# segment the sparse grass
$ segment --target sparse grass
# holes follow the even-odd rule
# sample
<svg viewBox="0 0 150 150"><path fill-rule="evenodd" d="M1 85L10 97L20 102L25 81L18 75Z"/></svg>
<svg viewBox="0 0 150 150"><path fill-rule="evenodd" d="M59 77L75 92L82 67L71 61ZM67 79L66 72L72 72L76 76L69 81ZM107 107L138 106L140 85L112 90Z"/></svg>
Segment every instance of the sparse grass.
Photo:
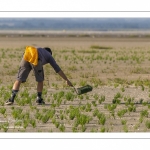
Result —
<svg viewBox="0 0 150 150"><path fill-rule="evenodd" d="M15 101L14 106L5 106L5 101L10 97L15 75L18 71L24 48L24 47L11 49L3 48L0 49L0 67L1 71L0 84L0 128L1 132L30 132L34 131L39 132L90 132L116 132L116 130L123 132L138 132L140 131L149 132L150 126L148 119L150 106L149 102L150 92L150 82L149 78L150 68L148 65L150 60L150 54L149 47L135 47L137 46L130 47L131 41L128 46L123 43L115 46L114 42L110 42L109 46L100 46L94 43L89 45L85 48L82 47L78 48L74 47L70 48L66 47L58 48L54 48L54 57L67 76L73 83L77 87L86 85L87 83L93 86L93 91L89 93L81 95L77 95L71 88L67 86L63 80L53 69L49 64L44 66L45 74L45 80L43 92L43 97L46 103L45 106L35 106L36 92L36 82L32 73L29 77L26 83L22 84ZM134 127L131 129L129 125L131 120ZM135 93L136 90L140 92Z"/></svg>

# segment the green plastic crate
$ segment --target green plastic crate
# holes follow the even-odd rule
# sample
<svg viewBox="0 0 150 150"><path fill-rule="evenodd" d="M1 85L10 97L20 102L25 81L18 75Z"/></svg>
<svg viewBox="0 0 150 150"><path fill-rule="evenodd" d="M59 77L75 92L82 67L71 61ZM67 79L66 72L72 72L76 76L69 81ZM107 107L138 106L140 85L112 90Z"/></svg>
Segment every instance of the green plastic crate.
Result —
<svg viewBox="0 0 150 150"><path fill-rule="evenodd" d="M93 88L91 87L93 86L87 85L79 88L77 88L77 91L78 95L79 95L92 91Z"/></svg>

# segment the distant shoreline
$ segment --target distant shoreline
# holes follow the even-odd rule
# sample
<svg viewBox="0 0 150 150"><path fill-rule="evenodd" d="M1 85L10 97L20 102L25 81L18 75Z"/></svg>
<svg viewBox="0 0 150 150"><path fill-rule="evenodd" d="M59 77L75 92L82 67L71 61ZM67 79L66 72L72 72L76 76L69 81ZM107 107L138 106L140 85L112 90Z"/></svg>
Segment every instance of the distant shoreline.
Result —
<svg viewBox="0 0 150 150"><path fill-rule="evenodd" d="M73 31L59 30L0 30L0 36L45 36L49 37L53 36L55 37L59 36L80 37L112 37L150 37L150 30L145 30L133 31L135 30L129 31L130 30L124 31L126 30L122 31L79 31L71 30Z"/></svg>

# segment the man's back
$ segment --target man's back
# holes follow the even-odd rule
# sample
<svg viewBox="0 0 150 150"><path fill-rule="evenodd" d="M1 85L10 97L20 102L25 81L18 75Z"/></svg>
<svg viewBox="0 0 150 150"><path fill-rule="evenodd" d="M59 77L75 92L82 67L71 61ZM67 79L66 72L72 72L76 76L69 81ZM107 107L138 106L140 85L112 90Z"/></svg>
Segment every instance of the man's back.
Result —
<svg viewBox="0 0 150 150"><path fill-rule="evenodd" d="M54 69L56 73L60 71L61 70L59 66L58 65L55 60L50 53L51 52L49 52L43 48L39 47L36 47L38 51L38 56L41 61L42 61L42 65L44 65L48 63L50 63L50 64Z"/></svg>

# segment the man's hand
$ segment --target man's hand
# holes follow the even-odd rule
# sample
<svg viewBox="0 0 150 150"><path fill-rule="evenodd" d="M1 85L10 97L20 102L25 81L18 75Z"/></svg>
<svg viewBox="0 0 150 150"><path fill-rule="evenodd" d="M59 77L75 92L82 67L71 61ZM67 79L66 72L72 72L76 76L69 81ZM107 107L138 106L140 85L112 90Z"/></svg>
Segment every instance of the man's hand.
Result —
<svg viewBox="0 0 150 150"><path fill-rule="evenodd" d="M66 84L69 86L72 86L73 87L72 83L68 80L66 80Z"/></svg>

